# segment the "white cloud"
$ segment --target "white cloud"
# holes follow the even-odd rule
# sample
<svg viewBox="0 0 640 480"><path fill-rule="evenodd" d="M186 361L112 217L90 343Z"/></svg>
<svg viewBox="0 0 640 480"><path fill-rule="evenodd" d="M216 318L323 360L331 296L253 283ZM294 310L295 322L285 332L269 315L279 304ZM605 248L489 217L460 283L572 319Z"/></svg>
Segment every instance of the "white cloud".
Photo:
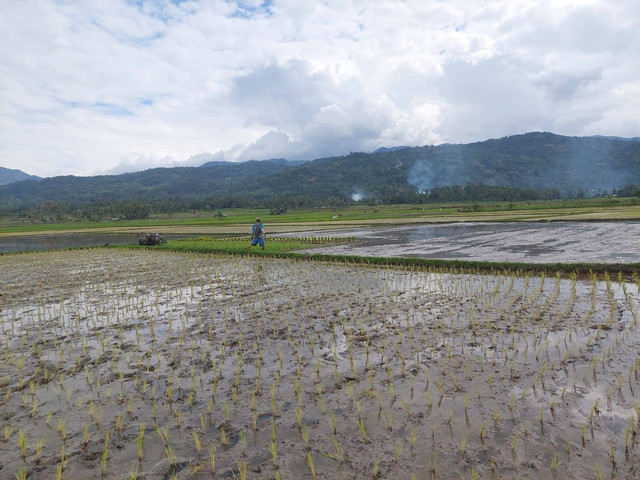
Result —
<svg viewBox="0 0 640 480"><path fill-rule="evenodd" d="M298 156L297 148L290 140L289 136L285 133L273 131L269 131L242 151L238 157L239 160L271 159L283 156L291 158Z"/></svg>
<svg viewBox="0 0 640 480"><path fill-rule="evenodd" d="M39 175L90 174L175 165L192 165L213 155L215 159L312 158L388 146L473 141L533 130L546 130L569 135L594 134L640 136L640 36L640 3L633 0L547 0L536 2L517 0L427 2L407 0L301 2L297 0L249 0L220 2L152 0L100 0L93 2L31 0L0 3L0 99L0 165Z"/></svg>

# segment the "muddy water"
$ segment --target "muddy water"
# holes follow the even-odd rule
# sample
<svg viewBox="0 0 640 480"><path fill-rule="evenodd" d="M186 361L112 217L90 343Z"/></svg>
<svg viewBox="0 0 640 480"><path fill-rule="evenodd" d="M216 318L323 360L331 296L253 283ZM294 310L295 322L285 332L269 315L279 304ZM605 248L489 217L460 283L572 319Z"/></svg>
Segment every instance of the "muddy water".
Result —
<svg viewBox="0 0 640 480"><path fill-rule="evenodd" d="M50 234L0 237L0 253L32 251L46 251L80 247L102 246L106 244L115 245L120 245L137 244L138 240L138 234L73 233L66 234ZM179 238L189 238L197 235L168 234L163 236L168 240Z"/></svg>
<svg viewBox="0 0 640 480"><path fill-rule="evenodd" d="M640 377L639 285L602 278L583 280L536 277L452 275L446 272L327 264L261 258L100 249L83 251L35 253L1 258L0 320L3 348L0 358L0 478L13 478L22 470L32 479L54 479L59 468L64 478L126 478L131 471L146 479L227 478L288 478L412 478L420 479L501 478L562 479L606 478L637 479L640 465Z"/></svg>
<svg viewBox="0 0 640 480"><path fill-rule="evenodd" d="M515 262L550 263L557 262L583 262L616 263L640 262L640 222L558 222L520 223L473 223L439 224L399 227L387 227L318 233L322 235L342 235L355 236L358 240L357 245L341 245L315 250L324 253L373 256L394 256L451 259Z"/></svg>

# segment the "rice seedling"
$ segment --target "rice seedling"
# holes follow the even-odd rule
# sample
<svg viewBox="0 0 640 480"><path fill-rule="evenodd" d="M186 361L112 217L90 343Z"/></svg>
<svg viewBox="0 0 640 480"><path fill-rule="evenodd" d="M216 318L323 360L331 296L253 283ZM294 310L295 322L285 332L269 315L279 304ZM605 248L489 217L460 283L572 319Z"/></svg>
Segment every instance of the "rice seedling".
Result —
<svg viewBox="0 0 640 480"><path fill-rule="evenodd" d="M66 453L66 448L64 444L61 445L60 454L60 465L64 468L62 469L66 468L67 464Z"/></svg>
<svg viewBox="0 0 640 480"><path fill-rule="evenodd" d="M168 426L160 427L157 424L155 427L155 431L165 447L169 444L169 430ZM144 438L140 434L138 438Z"/></svg>
<svg viewBox="0 0 640 480"><path fill-rule="evenodd" d="M316 474L312 456L311 452L307 452L306 459L307 459L307 463L309 467L313 480L317 480L317 476Z"/></svg>
<svg viewBox="0 0 640 480"><path fill-rule="evenodd" d="M465 458L466 454L467 440L467 436L465 433L462 437L461 444L461 453L463 458Z"/></svg>
<svg viewBox="0 0 640 480"><path fill-rule="evenodd" d="M220 440L223 446L226 448L228 447L228 439L224 425L221 425L219 428L220 436Z"/></svg>
<svg viewBox="0 0 640 480"><path fill-rule="evenodd" d="M372 471L372 477L374 480L378 478L379 478L379 471L380 459L376 459L373 466Z"/></svg>
<svg viewBox="0 0 640 480"><path fill-rule="evenodd" d="M437 467L438 465L438 458L437 453L434 452L429 455L428 460L427 468L431 479L435 479L437 475L439 472Z"/></svg>
<svg viewBox="0 0 640 480"><path fill-rule="evenodd" d="M131 465L131 466L127 472L129 480L137 480L139 471L139 466L135 464Z"/></svg>
<svg viewBox="0 0 640 480"><path fill-rule="evenodd" d="M100 306L90 288L80 288L63 307L35 303L31 319L14 321L15 332L30 322L37 324L38 309L43 325L53 309L72 321L51 325L52 340L48 343L18 340L0 354L26 371L41 345L41 358L72 359L65 371L49 364L45 376L53 380L44 388L61 391L55 416L66 420L67 462L74 461L72 433L81 429L68 413L82 397L80 409L91 408L88 423L95 424L95 407L104 409L98 426L122 435L132 418L167 426L170 415L187 431L200 421L196 433L204 448L207 424L224 415L223 430L239 432L242 448L227 450L221 460L227 468L255 455L258 443L244 443L241 419L248 419L258 440L264 433L264 411L301 431L307 408L328 414L330 431L339 446L324 456L335 459L344 455L343 434L337 427L338 411L355 403L363 428L376 402L362 399L376 397L381 422L366 426L367 438L387 429L387 418L398 436L407 427L409 449L417 459L431 451L451 462L453 452L444 451L435 438L436 428L448 424L453 439L469 457L468 433L457 429L463 413L469 424L480 409L492 412L499 428L505 411L494 400L503 397L514 419L527 416L543 388L551 392L550 409L554 428L567 428L555 396L573 375L574 396L561 391L563 411L577 411L576 400L583 388L609 389L611 404L621 390L634 405L633 381L638 367L634 361L615 371L624 372L624 379L609 375L611 364L633 333L604 329L610 318L611 293L618 312L630 305L611 277L609 294L604 282L595 284L595 307L586 321L591 281L557 279L553 286L524 287L529 280L513 274L475 277L436 268L429 270L327 265L319 269L302 262L269 261L268 284L274 286L267 295L243 280L252 267L241 258L171 257L183 267L167 272L175 280L172 286L154 284L136 273L118 289L111 263L107 265L108 305ZM33 399L43 372L14 378L8 384L21 389L7 396L2 408L17 404L25 418L44 419L47 413ZM422 445L411 432L416 425L394 425L394 396L410 421L432 415L432 441ZM127 477L120 450L109 450L109 475ZM377 456L390 478L400 476L393 449ZM447 410L432 412L431 394L437 389ZM187 456L196 443L195 436L190 445L173 444L174 455ZM468 398L481 381L487 383L491 396L478 391L477 403ZM425 397L414 401L412 391L421 378ZM635 415L627 430L625 442L632 449ZM585 456L599 448L597 439L584 444ZM275 455L288 455L293 445L283 441ZM266 377L274 386L272 395L261 396ZM72 339L83 327L83 322L96 333ZM425 301L439 308L439 319L424 309ZM68 315L74 302L87 308L79 315ZM593 428L606 428L592 408ZM504 435L489 439L493 448L501 448ZM0 311L0 323L9 332L11 322L2 323L8 309ZM535 441L526 445L534 457L539 451ZM486 417L480 426L482 443L486 438ZM469 300L458 310L454 299L465 297ZM565 329L567 311L577 318ZM155 255L144 259L151 267L160 258ZM124 349L128 341L137 346L134 354ZM359 299L358 288L368 292L366 302ZM283 398L293 393L292 403L278 399L284 389ZM628 467L617 459L617 468L626 473ZM512 394L514 384L521 388L522 395ZM540 434L536 431L522 434L524 439ZM293 322L295 314L310 321ZM349 459L362 467L360 456ZM603 325L602 329L589 329L590 324ZM307 396L314 385L318 395ZM516 320L509 327L502 318ZM109 311L109 315L95 315L99 310ZM596 380L592 380L595 354ZM528 324L524 319L535 319L536 325ZM535 377L534 393L528 388ZM208 397L200 403L200 391ZM461 390L465 400L455 398ZM69 354L78 346L78 355ZM584 346L590 336L591 347Z"/></svg>
<svg viewBox="0 0 640 480"><path fill-rule="evenodd" d="M625 453L628 454L630 449L631 441L631 432L629 428L626 428L625 431Z"/></svg>
<svg viewBox="0 0 640 480"><path fill-rule="evenodd" d="M101 468L101 474L104 478L107 472L107 468L108 450L106 447L102 452L101 455L101 460L100 464Z"/></svg>
<svg viewBox="0 0 640 480"><path fill-rule="evenodd" d="M398 463L403 451L403 447L402 443L398 443L396 446L395 453L395 463L398 464Z"/></svg>
<svg viewBox="0 0 640 480"><path fill-rule="evenodd" d="M278 417L278 411L276 399L276 385L272 383L271 388L271 398L270 396L271 402L271 409L273 417L276 418Z"/></svg>
<svg viewBox="0 0 640 480"><path fill-rule="evenodd" d="M35 459L36 464L39 464L41 460L42 456L42 450L44 446L44 438L40 438L40 439L35 445L34 443Z"/></svg>
<svg viewBox="0 0 640 480"><path fill-rule="evenodd" d="M177 458L173 449L170 445L166 445L164 449L164 453L171 467L175 466L177 463Z"/></svg>
<svg viewBox="0 0 640 480"><path fill-rule="evenodd" d="M276 441L272 439L270 443L269 450L271 454L273 463L277 468L277 460L278 456L277 451L277 445Z"/></svg>
<svg viewBox="0 0 640 480"><path fill-rule="evenodd" d="M403 397L401 400L402 407L405 412L407 416L407 417L411 417L411 413Z"/></svg>
<svg viewBox="0 0 640 480"><path fill-rule="evenodd" d="M104 412L104 410L100 407L95 407L93 414L93 419L95 424L98 429L100 429L100 422L102 419Z"/></svg>
<svg viewBox="0 0 640 480"><path fill-rule="evenodd" d="M308 451L310 449L309 440L309 435L308 426L304 424L301 430L301 435L305 445L305 447Z"/></svg>
<svg viewBox="0 0 640 480"><path fill-rule="evenodd" d="M414 429L411 429L410 432L410 449L413 453L415 443L416 443L417 438Z"/></svg>
<svg viewBox="0 0 640 480"><path fill-rule="evenodd" d="M358 421L358 428L362 436L365 443L365 444L369 444L371 442L370 441L367 435L364 424L363 419L360 417Z"/></svg>
<svg viewBox="0 0 640 480"><path fill-rule="evenodd" d="M27 441L26 436L23 430L21 428L18 432L18 438L17 443L20 450L20 454L23 460L27 459L26 458L27 452Z"/></svg>
<svg viewBox="0 0 640 480"><path fill-rule="evenodd" d="M216 467L215 446L211 446L209 450L209 463L211 467L212 475L214 477L215 477Z"/></svg>
<svg viewBox="0 0 640 480"><path fill-rule="evenodd" d="M201 444L200 439L196 431L193 431L192 433L194 442L194 446L199 456L201 452Z"/></svg>
<svg viewBox="0 0 640 480"><path fill-rule="evenodd" d="M333 433L335 436L337 433L337 428L336 419L334 413L331 411L329 411L330 420Z"/></svg>
<svg viewBox="0 0 640 480"><path fill-rule="evenodd" d="M594 469L596 476L597 480L603 480L603 478L604 478L602 474L598 463L596 462L594 465Z"/></svg>
<svg viewBox="0 0 640 480"><path fill-rule="evenodd" d="M15 429L16 428L11 425L7 424L5 424L3 430L3 439L6 443L9 440L12 434L15 430Z"/></svg>
<svg viewBox="0 0 640 480"><path fill-rule="evenodd" d="M609 456L611 463L612 469L613 471L617 470L617 465L614 446L610 445L608 451Z"/></svg>
<svg viewBox="0 0 640 480"><path fill-rule="evenodd" d="M559 461L556 452L554 452L550 466L550 469L552 473L553 478L557 478L557 470L562 461Z"/></svg>

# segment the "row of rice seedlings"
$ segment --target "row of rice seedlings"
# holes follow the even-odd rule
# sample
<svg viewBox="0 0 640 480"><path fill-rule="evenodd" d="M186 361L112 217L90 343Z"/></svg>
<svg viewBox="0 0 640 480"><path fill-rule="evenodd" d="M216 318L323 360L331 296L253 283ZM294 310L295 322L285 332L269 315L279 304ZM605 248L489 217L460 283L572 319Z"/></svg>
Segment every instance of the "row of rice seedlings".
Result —
<svg viewBox="0 0 640 480"><path fill-rule="evenodd" d="M373 436L370 416L362 413L376 409L370 405L363 409L362 401L374 399L390 432L398 420L394 410L400 408L408 421L416 421L412 432L420 427L416 413L429 412L437 425L445 425L453 436L459 429L452 420L463 395L466 413L470 395L462 379L480 375L491 393L509 384L514 374L494 376L485 369L485 365L495 368L511 360L512 373L522 344L530 335L544 391L547 370L555 371L548 341L549 327L529 327L525 318L509 333L495 327L496 317L479 318L475 307L479 302L483 312L495 315L495 307L504 305L502 285L509 296L514 290L515 278L458 277L442 273L428 275L411 271L349 268L348 280L334 266L317 275L307 264L282 262L266 274L270 291L257 293L248 283L238 282L225 286L225 298L231 300L221 308L201 308L197 301L206 302L207 289L202 274L168 295L174 295L158 319L149 318L147 300L127 300L122 313L110 313L107 317L137 315L139 328L155 332L157 323L165 335L146 343L126 337L121 322L99 320L101 309L83 309L91 315L90 328L103 327L97 332L100 348L83 370L72 366L70 376L84 375L85 380L77 392L98 396L105 384L108 392L96 399L112 411L116 400L118 404L151 400L155 408L147 420L157 425L160 419L175 418L172 435L195 423L206 412L210 425L220 424L219 444L224 455L229 445L224 424L242 416L251 392L253 429L260 436L256 411L269 412L274 422L284 424L290 415L282 403L292 389L301 404L311 399L321 411L328 411L327 400L340 403L340 395L327 397L320 392L338 387L345 391L349 405L357 405L357 417L350 421L346 413L341 424L353 426L341 432L334 427L337 456L346 457L349 450L338 439L357 427L365 445L384 441ZM482 442L488 438L486 425L504 428L505 411L485 403L479 388L474 411L489 409L491 420L481 422L478 433L462 431L462 450L467 453L469 439L479 436ZM519 294L523 318L532 308L537 320L542 322L557 300L544 297L544 283L541 279L539 288ZM110 357L107 375L126 370L137 371L142 383L118 375L112 381L100 369L104 356ZM416 374L423 370L426 406L418 406L413 396ZM316 301L333 296L344 310L329 314L314 307ZM300 433L311 472L315 475L311 450L315 440L302 425ZM307 370L315 366L316 394L299 389ZM107 421L109 432L121 433L124 415L116 414ZM248 265L240 263L235 274L230 267L224 276L238 279L251 272ZM357 298L363 288L372 290L367 302L344 302L343 298ZM188 370L186 361L204 359L206 350L217 352L209 362L194 362ZM425 304L439 303L439 314L423 314ZM75 342L59 344L62 357L71 354ZM108 470L109 450L105 446L101 459L101 471ZM80 335L79 324L65 324L73 339ZM489 346L477 353L465 346L473 342ZM132 344L140 350L138 358L123 353ZM167 440L164 450L168 459L175 460L175 453ZM259 359L265 356L278 359L265 369ZM177 358L166 353L175 345L184 353ZM188 413L184 409L183 383L191 385L186 397ZM54 308L41 308L43 318L56 313ZM239 303L235 298L255 297L253 304ZM196 332L207 333L196 342L187 339ZM407 448L394 449L396 463ZM437 407L427 399L438 391ZM277 455L279 448L274 434L271 445ZM197 452L201 450L199 435L193 439ZM107 344L109 331L116 333L114 342ZM416 443L415 435L407 440L412 451ZM63 388L65 398L68 405L71 388ZM163 290L157 286L155 298L163 298ZM410 385L411 395L397 395ZM469 324L474 325L472 336L466 337ZM166 381L157 375L168 369ZM260 395L261 385L272 395ZM461 365L465 373L456 375ZM545 420L541 409L541 428ZM224 275L216 274L216 283Z"/></svg>

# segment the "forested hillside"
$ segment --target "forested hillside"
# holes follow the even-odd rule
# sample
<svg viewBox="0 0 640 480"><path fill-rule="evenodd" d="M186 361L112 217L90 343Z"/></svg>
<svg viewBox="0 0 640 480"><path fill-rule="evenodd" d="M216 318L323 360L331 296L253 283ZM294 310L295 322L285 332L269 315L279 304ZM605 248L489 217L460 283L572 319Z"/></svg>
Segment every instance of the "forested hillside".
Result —
<svg viewBox="0 0 640 480"><path fill-rule="evenodd" d="M5 185L16 182L30 179L34 180L38 180L40 177L35 176L27 174L21 170L11 169L0 167L0 185Z"/></svg>
<svg viewBox="0 0 640 480"><path fill-rule="evenodd" d="M354 153L344 156L320 159L303 164L274 160L234 163L216 162L197 167L160 168L114 176L78 177L69 176L14 183L0 187L0 208L5 211L23 210L47 203L54 203L65 210L90 205L103 205L115 202L144 202L156 209L244 206L285 203L291 206L346 203L355 200L392 202L509 199L569 196L591 196L623 189L629 185L640 185L640 141L605 137L570 137L537 132L468 144L383 149L373 153Z"/></svg>

